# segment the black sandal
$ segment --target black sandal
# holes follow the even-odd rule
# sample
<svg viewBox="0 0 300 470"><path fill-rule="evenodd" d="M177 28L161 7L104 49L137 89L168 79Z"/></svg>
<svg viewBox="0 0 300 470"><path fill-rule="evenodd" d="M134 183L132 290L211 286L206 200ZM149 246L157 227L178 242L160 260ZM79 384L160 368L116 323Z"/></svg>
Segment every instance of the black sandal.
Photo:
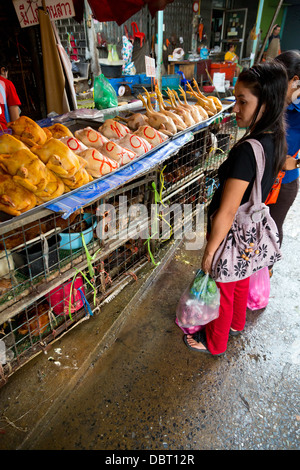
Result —
<svg viewBox="0 0 300 470"><path fill-rule="evenodd" d="M183 340L187 347L192 350L203 353L209 354L213 356L214 357L216 357L224 355L224 353L216 354L212 354L207 348L207 346L205 330L203 329L204 330L200 330L192 335L192 337L196 342L200 343L204 344L203 345L206 349L200 349L190 346L187 340L187 336L189 336L185 334L183 337Z"/></svg>

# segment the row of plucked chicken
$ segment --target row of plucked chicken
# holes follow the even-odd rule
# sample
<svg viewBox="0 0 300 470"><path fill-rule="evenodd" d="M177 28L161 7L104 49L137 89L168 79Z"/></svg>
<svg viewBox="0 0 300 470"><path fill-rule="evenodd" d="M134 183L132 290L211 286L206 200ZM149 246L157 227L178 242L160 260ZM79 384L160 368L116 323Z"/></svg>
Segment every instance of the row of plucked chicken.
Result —
<svg viewBox="0 0 300 470"><path fill-rule="evenodd" d="M17 120L8 124L13 133L0 135L0 210L10 215L17 216L40 204L50 201L68 192L78 188L100 177L113 171L156 146L164 141L167 137L149 126L142 126L134 135L129 128L120 122L109 119L97 130L88 127L75 131L74 135L66 126L58 123L46 128L42 128L35 122L26 116L22 116Z"/></svg>
<svg viewBox="0 0 300 470"><path fill-rule="evenodd" d="M126 119L119 117L107 120L96 130L90 127L77 130L74 134L65 126L58 123L51 126L42 128L28 117L23 116L8 125L13 133L0 135L0 210L10 215L17 216L40 204L50 201L68 192L78 188L126 164L160 144L179 131L183 130L216 114L223 108L216 97L203 97L195 81L194 89L189 85L189 92L198 100L192 105L187 102L185 92L181 88L182 102L174 90L168 90L170 107L166 105L158 88L156 88L156 97L160 111L154 111L150 97L146 89L146 100L140 95L146 109L146 113L137 113ZM121 123L120 120L126 121L126 125Z"/></svg>

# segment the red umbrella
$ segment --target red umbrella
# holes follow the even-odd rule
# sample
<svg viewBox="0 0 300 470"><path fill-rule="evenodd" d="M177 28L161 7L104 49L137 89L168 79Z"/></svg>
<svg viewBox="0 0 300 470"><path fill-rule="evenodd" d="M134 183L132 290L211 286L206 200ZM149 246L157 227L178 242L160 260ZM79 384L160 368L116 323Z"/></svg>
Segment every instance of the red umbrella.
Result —
<svg viewBox="0 0 300 470"><path fill-rule="evenodd" d="M115 21L118 25L122 24L145 6L146 4L152 16L154 16L158 10L163 10L167 4L171 3L175 0L101 0L88 0L88 2L92 11L94 18L100 22ZM83 17L84 0L73 0L75 10L76 14L75 19L79 22L81 22Z"/></svg>

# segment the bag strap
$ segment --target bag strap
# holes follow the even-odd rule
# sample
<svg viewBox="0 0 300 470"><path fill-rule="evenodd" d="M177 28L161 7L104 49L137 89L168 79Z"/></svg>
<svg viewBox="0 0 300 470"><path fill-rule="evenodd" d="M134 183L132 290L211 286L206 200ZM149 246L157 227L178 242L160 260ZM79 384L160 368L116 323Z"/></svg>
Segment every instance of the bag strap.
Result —
<svg viewBox="0 0 300 470"><path fill-rule="evenodd" d="M262 202L262 198L261 183L263 177L265 166L265 154L264 149L262 145L258 140L254 139L250 139L246 141L249 142L252 147L256 161L256 170L257 172L255 181L252 190L250 198L252 200L253 204L257 204Z"/></svg>

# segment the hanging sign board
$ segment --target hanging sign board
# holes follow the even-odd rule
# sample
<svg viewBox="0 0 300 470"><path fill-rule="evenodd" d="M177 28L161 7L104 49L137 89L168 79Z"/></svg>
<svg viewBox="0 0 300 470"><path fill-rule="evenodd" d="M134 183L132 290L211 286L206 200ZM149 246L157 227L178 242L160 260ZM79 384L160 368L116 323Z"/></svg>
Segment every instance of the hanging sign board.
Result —
<svg viewBox="0 0 300 470"><path fill-rule="evenodd" d="M156 77L155 64L155 59L148 56L145 56L145 62L146 72L146 76L151 77Z"/></svg>
<svg viewBox="0 0 300 470"><path fill-rule="evenodd" d="M21 27L26 27L35 25L39 24L38 17L38 8L42 6L42 0L13 0L14 7ZM62 1L60 0L45 0L45 5L51 21L63 19L75 16L75 12L73 2L73 0Z"/></svg>

